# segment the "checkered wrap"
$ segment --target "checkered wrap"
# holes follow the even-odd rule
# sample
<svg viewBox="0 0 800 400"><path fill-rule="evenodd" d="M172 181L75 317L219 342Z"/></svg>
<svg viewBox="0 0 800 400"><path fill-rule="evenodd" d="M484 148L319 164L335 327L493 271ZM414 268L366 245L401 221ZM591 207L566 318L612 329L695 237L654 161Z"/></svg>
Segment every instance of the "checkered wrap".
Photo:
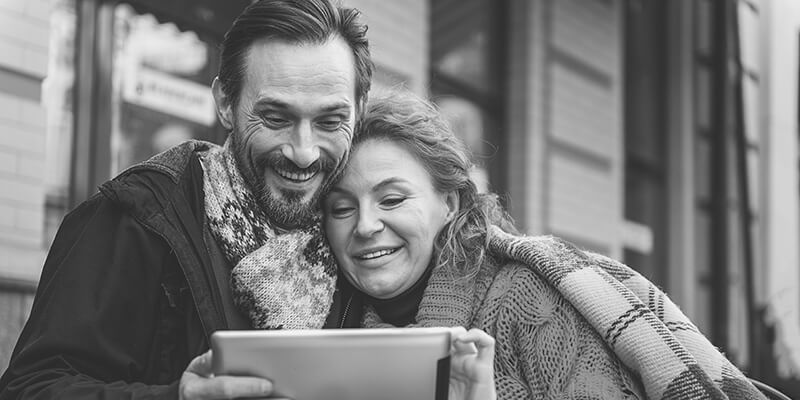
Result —
<svg viewBox="0 0 800 400"><path fill-rule="evenodd" d="M522 263L541 275L565 297L601 336L623 363L639 375L649 399L764 399L763 395L709 342L669 298L658 288L635 271L620 263L603 256L582 251L567 242L548 236L512 236L493 226L490 232L490 247L492 252Z"/></svg>

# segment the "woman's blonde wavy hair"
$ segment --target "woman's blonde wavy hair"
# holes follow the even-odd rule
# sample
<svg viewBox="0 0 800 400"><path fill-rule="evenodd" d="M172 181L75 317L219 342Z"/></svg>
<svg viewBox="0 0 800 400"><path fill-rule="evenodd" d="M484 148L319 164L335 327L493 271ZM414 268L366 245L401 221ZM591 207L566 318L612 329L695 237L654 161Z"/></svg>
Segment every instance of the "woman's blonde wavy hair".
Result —
<svg viewBox="0 0 800 400"><path fill-rule="evenodd" d="M500 204L496 195L489 193L479 193L475 184L470 178L469 171L474 165L470 153L463 142L455 136L446 120L434 105L405 90L394 89L371 95L364 118L354 139L353 147L370 140L386 140L401 144L422 164L431 177L435 188L442 193L457 192L459 204L453 219L439 232L434 246L435 268L444 268L460 276L472 277L487 257L488 238L486 233L489 226L495 224L507 231L516 232L511 219Z"/></svg>

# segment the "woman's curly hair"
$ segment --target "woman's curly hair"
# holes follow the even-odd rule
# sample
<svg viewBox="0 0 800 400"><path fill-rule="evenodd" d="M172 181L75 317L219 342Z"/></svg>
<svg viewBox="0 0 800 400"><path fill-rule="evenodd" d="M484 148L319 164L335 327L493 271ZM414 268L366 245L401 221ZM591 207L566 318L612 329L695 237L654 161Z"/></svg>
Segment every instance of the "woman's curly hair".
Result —
<svg viewBox="0 0 800 400"><path fill-rule="evenodd" d="M457 192L459 204L453 219L439 232L434 246L435 268L444 268L460 276L473 276L487 256L488 241L487 230L490 225L497 225L507 231L516 232L511 219L500 204L496 195L489 193L479 193L469 174L474 165L470 153L463 142L455 136L446 120L434 105L405 90L394 89L371 96L364 118L354 140L353 147L368 140L386 140L401 144L420 162L431 176L435 189L442 193Z"/></svg>

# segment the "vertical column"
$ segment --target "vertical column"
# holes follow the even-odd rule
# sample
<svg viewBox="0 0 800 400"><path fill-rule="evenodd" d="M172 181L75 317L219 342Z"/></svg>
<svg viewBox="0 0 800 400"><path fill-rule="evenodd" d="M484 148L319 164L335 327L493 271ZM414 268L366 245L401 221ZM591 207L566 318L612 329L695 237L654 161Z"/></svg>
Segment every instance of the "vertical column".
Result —
<svg viewBox="0 0 800 400"><path fill-rule="evenodd" d="M45 195L44 190L45 138L46 134L45 111L41 103L41 84L47 74L49 35L49 2L45 0L7 0L0 2L0 61L0 272L0 372L5 368L14 344L29 311L32 296L44 257L43 240Z"/></svg>
<svg viewBox="0 0 800 400"><path fill-rule="evenodd" d="M506 117L508 121L508 174L509 210L520 228L531 234L539 234L545 232L545 222L544 169L547 149L545 140L546 124L544 110L550 83L546 81L544 71L547 38L550 25L546 17L550 5L550 1L519 2L514 0L510 4L510 28L508 92Z"/></svg>
<svg viewBox="0 0 800 400"><path fill-rule="evenodd" d="M774 353L777 359L778 373L783 376L800 374L800 257L800 197L798 193L800 148L798 147L798 76L800 69L797 58L800 47L800 2L762 2L764 34L761 39L762 78L760 102L762 110L760 128L765 132L764 163L764 175L761 188L764 192L763 257L758 264L764 265L766 276L764 294L767 304L767 318L775 327Z"/></svg>
<svg viewBox="0 0 800 400"><path fill-rule="evenodd" d="M667 162L668 166L682 166L668 168L668 214L670 222L668 244L669 275L668 287L670 296L692 320L697 320L697 310L695 250L695 211L694 176L695 172L694 147L694 107L695 97L692 77L694 62L694 25L682 23L693 19L693 5L685 2L668 2L667 33L670 38L668 53L668 98L667 109L669 158Z"/></svg>
<svg viewBox="0 0 800 400"><path fill-rule="evenodd" d="M0 156L0 213L0 254L0 278L34 281L38 278L42 255L44 200L45 127L44 110L41 103L41 84L47 73L48 64L49 18L48 0L14 0L0 3L0 61Z"/></svg>
<svg viewBox="0 0 800 400"><path fill-rule="evenodd" d="M714 73L712 80L711 145L711 279L712 292L711 341L724 350L728 350L728 323L729 257L728 234L729 229L728 212L728 140L729 100L732 94L729 75L728 26L731 5L726 1L712 2L713 27L712 32L714 46L712 54L712 69Z"/></svg>

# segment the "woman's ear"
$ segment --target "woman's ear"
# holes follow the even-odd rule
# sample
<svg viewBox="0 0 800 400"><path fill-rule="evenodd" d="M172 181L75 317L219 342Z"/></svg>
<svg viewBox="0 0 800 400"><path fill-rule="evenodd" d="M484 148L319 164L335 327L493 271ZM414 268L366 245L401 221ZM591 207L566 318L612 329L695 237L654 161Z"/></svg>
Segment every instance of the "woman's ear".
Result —
<svg viewBox="0 0 800 400"><path fill-rule="evenodd" d="M454 190L449 192L445 195L445 204L447 208L446 220L448 223L452 221L460 209L460 198L458 192Z"/></svg>
<svg viewBox="0 0 800 400"><path fill-rule="evenodd" d="M212 84L212 92L215 102L217 115L221 123L226 130L231 131L233 128L233 120L232 99L230 99L224 91L218 77L215 77Z"/></svg>

